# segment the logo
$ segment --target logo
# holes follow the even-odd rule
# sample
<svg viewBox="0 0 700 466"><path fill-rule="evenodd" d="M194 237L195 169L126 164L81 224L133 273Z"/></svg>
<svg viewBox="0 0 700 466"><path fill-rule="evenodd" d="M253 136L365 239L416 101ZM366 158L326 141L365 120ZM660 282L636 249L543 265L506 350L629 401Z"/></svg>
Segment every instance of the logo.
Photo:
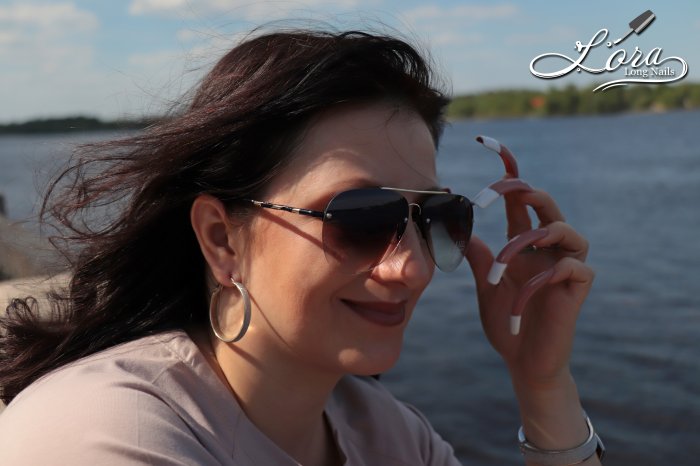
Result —
<svg viewBox="0 0 700 466"><path fill-rule="evenodd" d="M535 76L542 79L553 79L565 76L575 70L580 73L584 71L592 74L613 73L623 68L625 78L612 80L602 84L595 88L592 92L603 91L615 87L630 84L656 84L676 82L682 79L688 74L688 64L682 57L673 56L662 58L663 48L656 47L646 53L636 46L631 53L626 48L617 48L613 50L602 67L587 66L584 63L589 56L589 52L604 43L606 47L612 49L624 41L633 33L639 35L652 24L656 17L651 10L647 10L629 23L629 30L622 36L614 41L608 41L609 31L605 28L598 30L587 43L575 41L575 48L579 55L576 59L556 52L545 53L537 56L530 62L530 72ZM552 58L563 59L571 64L554 72L538 72L535 66L543 60Z"/></svg>

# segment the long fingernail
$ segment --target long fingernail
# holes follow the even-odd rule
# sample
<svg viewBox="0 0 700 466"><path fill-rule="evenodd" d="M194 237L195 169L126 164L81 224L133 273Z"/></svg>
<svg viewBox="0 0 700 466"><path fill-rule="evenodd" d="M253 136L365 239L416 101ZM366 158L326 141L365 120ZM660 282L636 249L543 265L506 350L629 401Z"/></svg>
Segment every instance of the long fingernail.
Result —
<svg viewBox="0 0 700 466"><path fill-rule="evenodd" d="M526 231L512 238L503 248L496 258L488 274L487 281L494 285L498 284L500 281L509 261L524 248L541 239L547 236L548 232L547 228L538 228L540 229Z"/></svg>
<svg viewBox="0 0 700 466"><path fill-rule="evenodd" d="M500 196L513 191L520 191L531 192L535 190L527 183L517 178L509 178L496 181L478 193L473 202L476 205L481 208L485 208Z"/></svg>
<svg viewBox="0 0 700 466"><path fill-rule="evenodd" d="M519 334L520 330L521 321L521 317L520 315L514 316L516 315L511 315L510 322L510 330L511 334L515 336Z"/></svg>
<svg viewBox="0 0 700 466"><path fill-rule="evenodd" d="M506 172L508 174L515 178L519 177L519 172L516 159L508 148L496 140L486 136L481 135L476 137L476 140L492 151L497 152L503 161Z"/></svg>
<svg viewBox="0 0 700 466"><path fill-rule="evenodd" d="M554 274L554 269L552 268L538 274L532 278L524 285L519 294L511 314L510 323L511 335L518 335L520 330L521 317L523 313L525 306L534 293L547 284Z"/></svg>

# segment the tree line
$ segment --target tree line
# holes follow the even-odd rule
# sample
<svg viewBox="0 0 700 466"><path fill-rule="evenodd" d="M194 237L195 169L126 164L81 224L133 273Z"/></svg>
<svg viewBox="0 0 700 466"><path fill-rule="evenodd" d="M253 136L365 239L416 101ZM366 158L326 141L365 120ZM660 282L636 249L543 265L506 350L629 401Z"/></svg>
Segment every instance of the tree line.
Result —
<svg viewBox="0 0 700 466"><path fill-rule="evenodd" d="M0 135L9 134L59 133L110 130L121 130L142 129L157 120L153 119L124 119L107 121L92 117L82 116L71 116L73 117L55 118L35 119L19 123L13 123L0 125Z"/></svg>
<svg viewBox="0 0 700 466"><path fill-rule="evenodd" d="M695 84L665 85L641 85L616 87L603 92L592 93L597 84L580 88L570 85L563 88L551 88L545 91L523 90L507 90L455 96L448 108L447 114L450 119L471 118L489 118L508 117L605 114L625 112L667 111L677 109L700 109L700 83Z"/></svg>
<svg viewBox="0 0 700 466"><path fill-rule="evenodd" d="M602 92L592 93L597 84L580 88L570 85L563 88L551 88L545 91L525 90L505 90L455 96L447 109L447 115L449 119L515 117L602 114L628 112L665 111L679 109L700 109L700 82L675 85L643 85L618 87ZM36 119L25 122L0 125L0 134L22 134L142 129L156 122L158 118L126 119L106 121L94 117L75 116L63 118Z"/></svg>

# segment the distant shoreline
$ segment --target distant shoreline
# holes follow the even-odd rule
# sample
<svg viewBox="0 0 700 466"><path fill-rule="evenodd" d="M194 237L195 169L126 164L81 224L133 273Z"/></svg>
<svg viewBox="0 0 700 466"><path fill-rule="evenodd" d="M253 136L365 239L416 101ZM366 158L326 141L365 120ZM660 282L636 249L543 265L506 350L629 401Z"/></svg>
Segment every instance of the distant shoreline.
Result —
<svg viewBox="0 0 700 466"><path fill-rule="evenodd" d="M451 121L470 119L497 119L640 113L662 113L667 111L700 109L700 83L686 83L677 85L657 86L646 85L619 87L607 91L593 93L594 85L578 88L572 85L561 88L551 88L545 91L526 90L522 89L492 91L454 96L447 109L446 118ZM162 117L131 119L105 120L89 116L71 116L67 117L35 119L23 122L0 124L0 136L7 135L84 132L112 130L139 130L158 122Z"/></svg>
<svg viewBox="0 0 700 466"><path fill-rule="evenodd" d="M617 87L606 91L594 92L595 85L580 88L570 85L563 88L551 88L545 91L523 90L507 90L455 96L448 107L447 116L450 120L473 119L487 119L600 115L635 113L661 113L677 110L689 110L700 109L700 83L685 83L676 85L657 86L645 85Z"/></svg>
<svg viewBox="0 0 700 466"><path fill-rule="evenodd" d="M157 118L106 120L88 116L73 116L69 117L33 119L24 122L5 124L0 124L0 136L7 135L37 134L48 133L65 133L99 131L112 130L134 130L143 129L159 120Z"/></svg>

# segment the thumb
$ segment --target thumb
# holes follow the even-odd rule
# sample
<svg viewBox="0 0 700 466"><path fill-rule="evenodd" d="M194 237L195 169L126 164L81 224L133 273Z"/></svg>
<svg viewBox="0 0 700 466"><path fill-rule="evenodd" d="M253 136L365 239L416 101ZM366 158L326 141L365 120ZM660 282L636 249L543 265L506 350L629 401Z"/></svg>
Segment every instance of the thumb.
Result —
<svg viewBox="0 0 700 466"><path fill-rule="evenodd" d="M487 276L494 260L493 255L488 246L481 239L474 235L473 235L469 241L465 255L470 265L478 288L480 288L487 283Z"/></svg>

